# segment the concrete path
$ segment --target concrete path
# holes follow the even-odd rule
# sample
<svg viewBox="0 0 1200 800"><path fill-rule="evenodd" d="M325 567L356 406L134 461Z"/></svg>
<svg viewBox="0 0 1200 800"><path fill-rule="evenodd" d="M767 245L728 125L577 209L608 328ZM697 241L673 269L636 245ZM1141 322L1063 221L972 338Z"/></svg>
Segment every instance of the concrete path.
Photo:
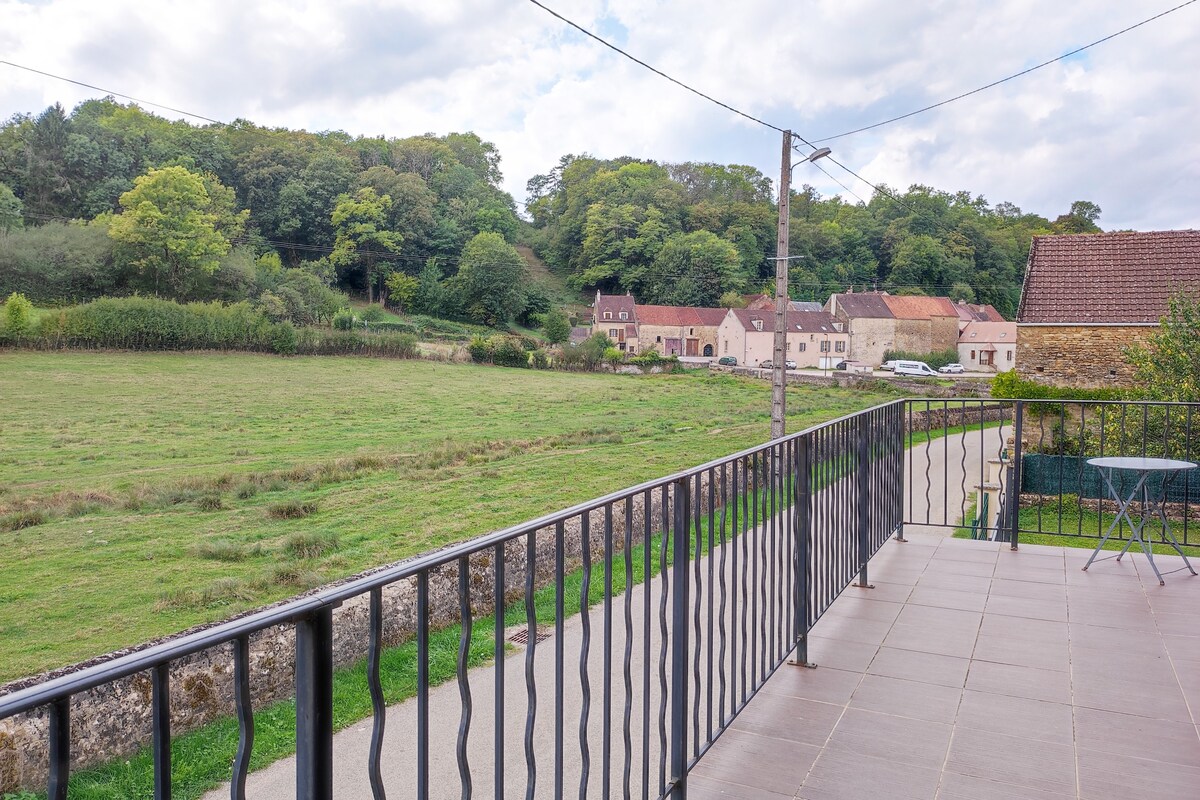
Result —
<svg viewBox="0 0 1200 800"><path fill-rule="evenodd" d="M699 698L699 739L720 728L723 707L730 717L743 683L743 662L752 681L753 671L766 663L763 647L782 649L786 640L782 602L787 556L783 548L770 549L770 530L749 532L700 561L699 593L694 572L690 572L689 593L702 598L688 616L691 642L701 641L698 690L689 699L689 709ZM589 766L586 797L620 796L624 793L625 715L626 598L620 595L610 604L611 631L606 642L604 605L589 611L590 640L584 673L592 700L585 725L582 720L584 689L580 666L585 636L585 621L577 612L564 623L562 642L566 675L562 688L565 738L563 765L563 795L580 796L584 759L580 730L584 729ZM526 648L515 644L515 651L501 663L468 672L472 709L467 750L473 796L494 796L496 675L502 671L504 682L504 729L500 738L506 796L524 798L529 774L525 754L525 722L530 703L526 682ZM660 680L670 681L669 653L664 674L660 676L661 643L660 604L665 601L669 626L671 590L658 578L632 589L627 600L632 636L627 645L631 685L629 718L630 794L643 796L643 762L647 763L650 796L658 795L662 750L659 736ZM976 474L984 460L999 449L1000 433L993 428L984 434L949 436L915 448L911 459L916 501L923 503L927 486L932 503L947 498L956 505L944 518L956 516L971 490L970 479L964 493L960 474L931 468L926 479L925 450L935 468L946 455L965 451L965 474ZM540 632L549 637L535 644L531 672L536 693L532 745L535 762L535 797L554 797L555 717L555 642L552 628ZM463 708L457 681L431 688L430 754L431 798L458 798L463 794L455 746ZM415 797L415 699L388 708L381 765L388 798ZM335 797L353 800L372 797L366 768L372 721L367 719L335 735ZM282 800L295 797L295 759L289 757L249 776L246 796L263 800ZM227 784L205 796L206 800L229 797ZM606 747L603 735L606 708L610 717L611 737ZM770 697L752 699L749 709L772 704ZM708 676L714 675L710 702ZM689 748L697 740L689 730Z"/></svg>

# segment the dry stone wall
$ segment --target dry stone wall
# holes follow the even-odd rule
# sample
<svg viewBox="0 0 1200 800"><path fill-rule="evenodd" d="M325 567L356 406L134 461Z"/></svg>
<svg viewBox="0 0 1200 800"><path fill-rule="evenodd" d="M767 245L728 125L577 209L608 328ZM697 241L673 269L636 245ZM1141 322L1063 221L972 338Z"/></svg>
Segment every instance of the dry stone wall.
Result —
<svg viewBox="0 0 1200 800"><path fill-rule="evenodd" d="M1133 384L1133 369L1125 359L1125 348L1142 343L1157 330L1157 326L1042 326L1021 323L1018 328L1016 359L1017 371L1021 377L1053 385L1086 388L1129 386Z"/></svg>
<svg viewBox="0 0 1200 800"><path fill-rule="evenodd" d="M76 695L71 703L72 770L84 768L131 755L151 741L151 680L146 672ZM171 735L177 736L234 713L233 658L232 645L224 645L171 663ZM48 766L48 716L45 708L0 721L0 794L26 788L44 790ZM250 636L251 694L256 710L294 695L295 631L286 624ZM352 665L366 656L369 619L369 594L348 600L333 611L334 666ZM383 589L384 646L394 646L411 639L416 629L416 577L392 583ZM429 580L430 626L435 629L459 622L458 561L452 561L431 572ZM468 557L470 602L474 616L489 615L494 607L495 551L491 546ZM528 560L526 537L519 537L504 544L505 596L510 603L523 596ZM556 539L554 526L535 532L534 589L553 585ZM562 523L568 571L582 564L583 524L578 516ZM603 562L606 516L601 508L588 514L588 538L592 565ZM632 545L643 542L647 509L643 493L630 499L632 524L628 534ZM650 492L650 530L659 533L673 512L670 491L664 508L661 491ZM615 504L612 517L614 553L625 545L627 512L623 502ZM0 694L71 671L77 666L0 687ZM708 512L708 476L701 475L699 493L701 514Z"/></svg>

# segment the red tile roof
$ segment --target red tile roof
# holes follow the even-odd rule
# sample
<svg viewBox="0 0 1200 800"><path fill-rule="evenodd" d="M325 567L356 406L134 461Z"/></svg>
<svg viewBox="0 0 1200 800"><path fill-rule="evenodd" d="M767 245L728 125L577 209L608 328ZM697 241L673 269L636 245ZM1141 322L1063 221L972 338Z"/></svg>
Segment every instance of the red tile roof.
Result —
<svg viewBox="0 0 1200 800"><path fill-rule="evenodd" d="M1001 322L1005 321L1003 317L993 306L987 304L953 303L961 322L977 321L994 322Z"/></svg>
<svg viewBox="0 0 1200 800"><path fill-rule="evenodd" d="M1016 322L972 321L961 331L959 339L960 343L980 343L984 342L997 343L1013 343L1017 336Z"/></svg>
<svg viewBox="0 0 1200 800"><path fill-rule="evenodd" d="M884 295L883 300L896 319L911 320L925 320L937 317L949 317L957 319L959 315L953 303L946 297Z"/></svg>
<svg viewBox="0 0 1200 800"><path fill-rule="evenodd" d="M634 298L628 295L598 295L595 304L595 319L602 322L609 321L621 321L620 312L626 312L626 321L636 321ZM606 319L603 314L611 311L611 317Z"/></svg>
<svg viewBox="0 0 1200 800"><path fill-rule="evenodd" d="M1181 290L1200 292L1200 230L1106 233L1081 235L1037 236L1033 239L1017 321L1025 323L1155 323L1168 313L1168 297Z"/></svg>
<svg viewBox="0 0 1200 800"><path fill-rule="evenodd" d="M836 320L827 312L812 312L788 311L786 323L789 332L840 333L835 326ZM775 313L770 310L733 309L732 312L745 330L758 330L754 320L762 320L762 332L775 332Z"/></svg>
<svg viewBox="0 0 1200 800"><path fill-rule="evenodd" d="M639 324L673 327L700 326L718 327L724 319L728 310L717 308L703 308L649 305L640 305L636 305L636 316Z"/></svg>

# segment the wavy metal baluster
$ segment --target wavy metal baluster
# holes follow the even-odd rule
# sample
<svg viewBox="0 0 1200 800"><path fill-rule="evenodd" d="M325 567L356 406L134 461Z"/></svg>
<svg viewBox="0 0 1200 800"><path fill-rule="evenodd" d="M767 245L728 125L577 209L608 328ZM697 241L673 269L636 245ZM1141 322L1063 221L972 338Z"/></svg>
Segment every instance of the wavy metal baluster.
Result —
<svg viewBox="0 0 1200 800"><path fill-rule="evenodd" d="M727 594L726 577L727 544L726 531L726 517L729 498L726 471L729 465L722 465L720 473L720 484L721 510L719 518L720 532L719 544L720 548L720 562L718 571L720 592L719 613L719 653L717 659L719 667L719 694L717 706L719 713L719 726L723 729L726 723L726 694L727 690L726 641L726 598ZM710 551L710 560L714 557Z"/></svg>
<svg viewBox="0 0 1200 800"><path fill-rule="evenodd" d="M925 481L925 499L926 503L925 518L925 524L928 525L932 523L931 514L932 503L931 496L931 478L932 422L932 411L930 402L926 400L926 410L924 427L926 432L924 449L926 458Z"/></svg>
<svg viewBox="0 0 1200 800"><path fill-rule="evenodd" d="M473 708L472 696L467 672L468 668L473 622L469 590L469 559L464 555L458 559L458 585L461 623L456 672L462 709L456 744L456 755L461 787L461 799L468 800L472 795L472 783L467 753L467 747Z"/></svg>
<svg viewBox="0 0 1200 800"><path fill-rule="evenodd" d="M706 646L708 679L706 683L707 740L711 741L713 737L714 707L713 682L714 658L714 613L715 579L714 573L716 557L714 542L715 530L715 468L708 470L708 536L707 559L708 572L707 619L707 631Z"/></svg>
<svg viewBox="0 0 1200 800"><path fill-rule="evenodd" d="M748 527L750 516L750 492L751 476L747 474L750 467L743 461L742 480L739 484L742 511L740 532L742 563L740 586L741 585L742 614L740 623L741 635L741 657L740 664L741 702L745 702L749 694L747 663L747 655L751 652L748 635L749 620L747 615L750 608L749 582L748 578L750 561Z"/></svg>
<svg viewBox="0 0 1200 800"><path fill-rule="evenodd" d="M231 786L231 796L233 800L245 800L245 790L254 738L254 724L250 692L249 671L249 637L242 636L233 641L235 704L239 729L239 740L233 763Z"/></svg>
<svg viewBox="0 0 1200 800"><path fill-rule="evenodd" d="M373 710L373 725L368 757L368 771L373 797L377 800L382 800L386 797L381 772L381 758L386 716L386 706L380 676L380 663L383 635L383 608L381 588L375 588L370 591L367 679Z"/></svg>
<svg viewBox="0 0 1200 800"><path fill-rule="evenodd" d="M587 727L590 714L591 692L588 664L591 640L590 602L591 573L590 514L586 513L581 516L581 543L582 577L580 597L580 611L582 627L579 668L582 702L578 731L581 761L581 772L579 790L579 800L586 800L591 764L589 741Z"/></svg>
<svg viewBox="0 0 1200 800"><path fill-rule="evenodd" d="M623 769L623 797L627 800L632 796L630 788L632 757L631 722L633 692L631 666L633 638L631 598L634 579L632 557L633 500L631 496L625 500L625 519L623 549L625 582L624 583L624 605L625 645L623 663L624 690L623 735L624 752ZM648 574L644 579L649 580Z"/></svg>
<svg viewBox="0 0 1200 800"><path fill-rule="evenodd" d="M700 741L701 693L701 665L703 648L702 627L703 585L701 563L703 556L703 539L700 510L701 488L700 474L694 476L695 486L691 491L692 503L691 521L695 529L695 551L693 561L693 569L695 588L692 599L694 641L693 648L692 715L692 745L693 757L698 757ZM692 531L690 527L686 532L691 548Z"/></svg>
<svg viewBox="0 0 1200 800"><path fill-rule="evenodd" d="M968 429L967 418L967 407L965 401L960 406L959 417L963 430L960 440L961 451L960 464L960 518L966 525L966 508L968 494L966 490L966 470ZM985 461L982 448L980 452L981 468L982 472ZM977 516L980 508L981 497L977 496L976 503ZM981 526L986 525L986 521L981 521ZM983 490L981 488L978 493L982 494Z"/></svg>
<svg viewBox="0 0 1200 800"><path fill-rule="evenodd" d="M658 720L660 745L659 762L659 791L666 787L666 772L667 742L666 721L668 694L666 670L668 647L668 625L667 618L668 596L670 588L670 572L668 568L667 551L670 527L670 500L667 487L663 486L660 491L660 505L662 516L662 521L659 558L660 590L659 618L660 630L659 674L660 686L660 699Z"/></svg>
<svg viewBox="0 0 1200 800"><path fill-rule="evenodd" d="M527 769L527 778L526 799L531 800L535 797L537 770L533 741L537 706L537 696L535 676L535 652L537 641L537 623L534 593L537 551L536 550L536 531L530 531L526 540L526 560L524 594L524 601L526 613L527 637L525 660L525 679L527 691L527 712L524 737L524 747Z"/></svg>

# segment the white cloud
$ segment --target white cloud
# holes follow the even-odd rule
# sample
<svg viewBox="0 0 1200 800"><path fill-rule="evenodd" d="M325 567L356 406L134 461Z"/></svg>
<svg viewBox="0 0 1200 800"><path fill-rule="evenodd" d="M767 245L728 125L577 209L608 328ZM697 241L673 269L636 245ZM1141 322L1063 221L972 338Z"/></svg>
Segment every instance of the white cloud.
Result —
<svg viewBox="0 0 1200 800"><path fill-rule="evenodd" d="M622 59L528 3L494 0L308 3L146 3L139 0L52 0L36 3L0 0L0 51L5 59L220 119L244 117L264 124L400 136L429 131L473 130L501 147L506 188L523 200L525 180L571 153L755 164L769 176L777 173L778 134L721 110ZM611 32L628 51L724 101L812 138L859 127L971 89L1113 32L1161 9L1111 0L1080 6L1025 1L915 4L870 0L818 0L784 5L772 0L659 0L547 0L547 4L590 29ZM1200 176L1200 146L1193 134L1200 107L1191 77L1200 73L1200 53L1191 42L1200 6L1188 8L1037 73L900 123L830 143L838 159L873 180L901 188L917 182L953 191L961 188L1053 217L1076 199L1090 199L1104 208L1104 227L1168 228L1200 227L1200 201L1192 190ZM0 113L36 112L56 100L69 107L95 92L0 65ZM812 168L796 175L828 194L843 191ZM838 173L858 194L870 189Z"/></svg>

